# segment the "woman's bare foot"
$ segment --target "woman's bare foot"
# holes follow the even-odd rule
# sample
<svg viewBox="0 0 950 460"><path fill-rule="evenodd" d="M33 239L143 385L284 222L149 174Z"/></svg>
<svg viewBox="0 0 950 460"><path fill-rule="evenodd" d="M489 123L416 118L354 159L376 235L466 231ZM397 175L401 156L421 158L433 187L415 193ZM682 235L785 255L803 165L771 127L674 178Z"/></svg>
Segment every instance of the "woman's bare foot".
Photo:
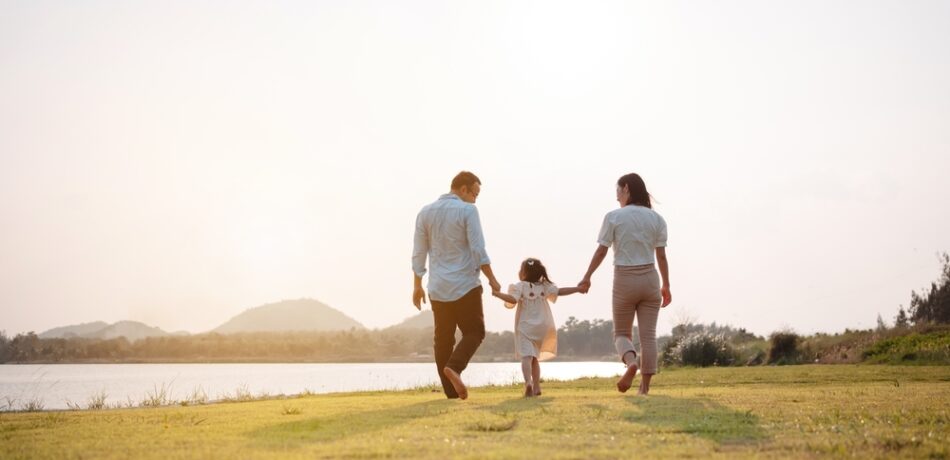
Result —
<svg viewBox="0 0 950 460"><path fill-rule="evenodd" d="M629 390L637 373L638 367L636 364L630 364L627 368L623 376L618 380L617 384L617 388L622 394Z"/></svg>
<svg viewBox="0 0 950 460"><path fill-rule="evenodd" d="M467 388L466 387L461 379L460 375L451 368L445 367L443 370L443 374L450 382L453 386L459 397L459 399L465 400L468 396Z"/></svg>
<svg viewBox="0 0 950 460"><path fill-rule="evenodd" d="M638 395L644 396L648 395L650 388L650 383L653 374L642 374L641 382L639 386Z"/></svg>
<svg viewBox="0 0 950 460"><path fill-rule="evenodd" d="M529 397L534 397L535 393L533 389L532 384L526 382L524 392L524 397L528 398Z"/></svg>

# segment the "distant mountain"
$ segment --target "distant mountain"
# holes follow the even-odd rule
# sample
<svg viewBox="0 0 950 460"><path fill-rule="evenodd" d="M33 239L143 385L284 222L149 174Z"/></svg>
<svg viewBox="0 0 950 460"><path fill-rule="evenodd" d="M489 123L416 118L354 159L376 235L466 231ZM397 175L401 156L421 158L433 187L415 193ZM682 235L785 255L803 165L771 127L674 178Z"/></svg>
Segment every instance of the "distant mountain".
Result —
<svg viewBox="0 0 950 460"><path fill-rule="evenodd" d="M90 323L85 323L78 325L68 326L51 329L39 335L40 338L69 338L74 337L104 339L111 339L122 336L130 341L134 341L148 337L160 337L172 335L159 328L149 326L140 322L130 321L120 321L111 325L101 321Z"/></svg>
<svg viewBox="0 0 950 460"><path fill-rule="evenodd" d="M77 325L73 325L54 328L46 331L38 335L38 337L43 339L52 338L61 338L80 337L97 332L109 326L109 324L102 321L95 321L97 322L84 323Z"/></svg>
<svg viewBox="0 0 950 460"><path fill-rule="evenodd" d="M357 329L365 329L363 325L339 311L313 299L299 299L279 302L248 309L210 332L226 334L244 332L314 331L327 331Z"/></svg>
<svg viewBox="0 0 950 460"><path fill-rule="evenodd" d="M103 339L111 339L123 336L130 341L134 341L149 337L162 337L172 335L159 328L149 326L140 322L130 321L119 321L101 330L87 336L87 337Z"/></svg>
<svg viewBox="0 0 950 460"><path fill-rule="evenodd" d="M401 322L385 329L421 329L433 327L433 315L431 310L424 310L419 313L406 319Z"/></svg>

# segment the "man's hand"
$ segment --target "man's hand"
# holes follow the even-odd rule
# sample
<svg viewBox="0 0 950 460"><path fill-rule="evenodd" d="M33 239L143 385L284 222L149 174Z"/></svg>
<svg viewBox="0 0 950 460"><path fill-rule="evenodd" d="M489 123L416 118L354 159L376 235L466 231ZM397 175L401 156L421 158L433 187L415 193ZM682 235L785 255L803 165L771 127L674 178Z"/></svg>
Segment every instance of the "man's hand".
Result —
<svg viewBox="0 0 950 460"><path fill-rule="evenodd" d="M501 290L501 286L499 282L495 279L493 278L489 280L492 292L497 292Z"/></svg>
<svg viewBox="0 0 950 460"><path fill-rule="evenodd" d="M413 303L417 309L421 311L421 304L427 303L426 302L424 289L420 286L415 286L413 293Z"/></svg>
<svg viewBox="0 0 950 460"><path fill-rule="evenodd" d="M669 286L664 286L661 288L662 300L661 308L668 306L672 302L671 292Z"/></svg>

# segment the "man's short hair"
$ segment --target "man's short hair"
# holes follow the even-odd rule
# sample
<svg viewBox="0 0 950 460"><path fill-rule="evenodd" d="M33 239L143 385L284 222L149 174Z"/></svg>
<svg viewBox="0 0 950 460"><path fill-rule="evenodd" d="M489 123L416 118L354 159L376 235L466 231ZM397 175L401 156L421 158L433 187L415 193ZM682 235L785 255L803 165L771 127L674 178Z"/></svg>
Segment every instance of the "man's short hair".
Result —
<svg viewBox="0 0 950 460"><path fill-rule="evenodd" d="M451 186L451 190L460 190L462 186L467 186L470 188L477 183L481 185L479 178L471 172L467 171L462 171L455 176L452 181Z"/></svg>

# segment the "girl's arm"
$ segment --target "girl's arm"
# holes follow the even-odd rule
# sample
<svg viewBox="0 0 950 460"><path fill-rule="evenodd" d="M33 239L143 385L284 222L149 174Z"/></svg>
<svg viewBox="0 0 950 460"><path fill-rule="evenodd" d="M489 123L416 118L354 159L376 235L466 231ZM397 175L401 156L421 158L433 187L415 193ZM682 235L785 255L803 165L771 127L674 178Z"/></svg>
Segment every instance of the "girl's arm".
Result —
<svg viewBox="0 0 950 460"><path fill-rule="evenodd" d="M563 296L581 292L583 291L578 287L567 287L565 288L559 288L558 291L558 296Z"/></svg>
<svg viewBox="0 0 950 460"><path fill-rule="evenodd" d="M514 297L508 294L503 293L499 291L492 291L492 295L510 304L517 304L518 300Z"/></svg>

